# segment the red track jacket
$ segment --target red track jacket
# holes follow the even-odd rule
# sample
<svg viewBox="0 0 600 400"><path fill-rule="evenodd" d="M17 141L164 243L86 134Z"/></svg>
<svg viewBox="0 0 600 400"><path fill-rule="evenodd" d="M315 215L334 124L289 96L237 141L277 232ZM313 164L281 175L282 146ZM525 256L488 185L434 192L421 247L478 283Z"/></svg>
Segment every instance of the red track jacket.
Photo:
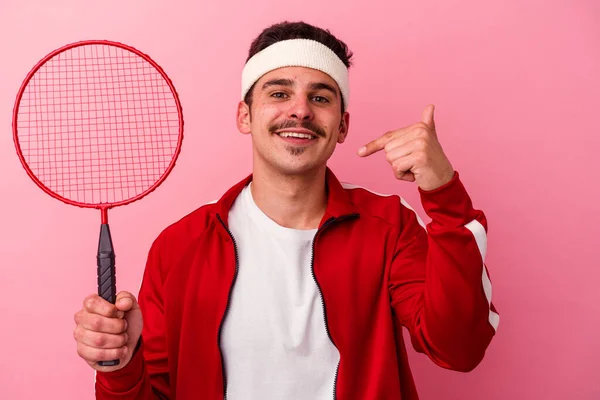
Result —
<svg viewBox="0 0 600 400"><path fill-rule="evenodd" d="M485 257L487 222L483 213L474 208L457 172L451 182L433 191L419 190L424 209L432 221L424 228L414 211L397 195L383 196L339 182L329 168L327 174L328 201L326 211L313 244L313 274L322 295L327 332L341 355L335 382L334 397L341 400L418 400L403 341L402 327L408 328L413 346L441 367L461 371L470 371L480 363L497 327L499 317L491 301L491 286L484 262ZM241 190L251 180L251 175L226 192L218 202L201 207L164 230L151 246L139 295L144 321L140 347L128 365L118 371L96 374L96 399L118 399L223 400L226 378L219 343L221 326L227 315L229 295L235 288L237 261L235 242L228 229L228 211Z"/></svg>

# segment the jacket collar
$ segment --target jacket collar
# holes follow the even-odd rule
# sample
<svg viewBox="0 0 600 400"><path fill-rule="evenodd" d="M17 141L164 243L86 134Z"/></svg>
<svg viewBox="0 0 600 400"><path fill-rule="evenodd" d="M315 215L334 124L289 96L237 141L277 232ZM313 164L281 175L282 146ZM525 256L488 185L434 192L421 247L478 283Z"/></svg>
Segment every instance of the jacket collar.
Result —
<svg viewBox="0 0 600 400"><path fill-rule="evenodd" d="M326 171L326 189L328 194L327 199L327 204L325 213L320 223L320 227L328 220L332 218L338 218L349 215L358 213L356 206L351 200L348 194L331 169L327 166ZM222 220L226 227L228 227L228 215L231 208L236 199L243 189L246 186L252 181L252 173L226 191L217 203L217 213Z"/></svg>

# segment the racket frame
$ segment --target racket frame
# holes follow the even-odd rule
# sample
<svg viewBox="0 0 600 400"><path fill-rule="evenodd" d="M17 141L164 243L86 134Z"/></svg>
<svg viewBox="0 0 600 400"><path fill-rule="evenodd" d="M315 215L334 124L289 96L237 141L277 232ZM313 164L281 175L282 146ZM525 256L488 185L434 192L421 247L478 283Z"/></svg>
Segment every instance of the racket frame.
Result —
<svg viewBox="0 0 600 400"><path fill-rule="evenodd" d="M138 200L144 197L156 189L167 177L174 167L181 150L184 124L181 103L177 92L171 80L161 67L152 59L146 54L131 46L118 42L106 40L84 40L65 45L51 52L37 63L27 75L18 92L13 111L13 138L19 159L30 178L45 192L49 195L67 204L85 208L93 208L101 210L101 220L103 224L108 222L107 211L112 208L128 204ZM171 161L160 178L146 190L130 198L115 202L99 203L88 203L80 202L66 198L51 190L38 179L31 169L22 153L18 135L18 128L19 106L24 93L29 83L38 70L50 60L61 53L74 48L88 45L107 45L117 47L129 51L142 58L154 67L161 75L171 90L178 111L179 131L178 141Z"/></svg>

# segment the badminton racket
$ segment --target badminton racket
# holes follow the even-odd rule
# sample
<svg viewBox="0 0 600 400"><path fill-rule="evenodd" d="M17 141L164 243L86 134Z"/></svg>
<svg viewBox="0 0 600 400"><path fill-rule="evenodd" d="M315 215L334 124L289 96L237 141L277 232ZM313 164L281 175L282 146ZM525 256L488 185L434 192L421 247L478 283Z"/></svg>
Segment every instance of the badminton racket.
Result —
<svg viewBox="0 0 600 400"><path fill-rule="evenodd" d="M125 44L104 40L92 40L72 43L55 50L39 61L27 75L19 90L13 112L13 135L18 156L29 177L47 194L70 205L100 210L101 221L97 255L97 273L98 295L114 304L116 299L115 253L108 221L108 209L136 202L156 189L170 173L180 152L183 136L183 115L178 95L172 82L161 67L147 55ZM119 359L98 362L103 366L119 365Z"/></svg>

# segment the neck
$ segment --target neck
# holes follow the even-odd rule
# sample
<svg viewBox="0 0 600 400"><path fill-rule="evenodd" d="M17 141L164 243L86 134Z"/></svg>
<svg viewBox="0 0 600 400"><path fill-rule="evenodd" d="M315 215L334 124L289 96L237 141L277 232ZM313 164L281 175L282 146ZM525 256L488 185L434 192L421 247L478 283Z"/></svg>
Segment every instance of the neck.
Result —
<svg viewBox="0 0 600 400"><path fill-rule="evenodd" d="M285 175L266 168L259 168L254 170L251 190L254 201L261 210L270 218L281 226L294 229L317 229L325 212L327 201L325 187L326 168L322 168L302 175Z"/></svg>

